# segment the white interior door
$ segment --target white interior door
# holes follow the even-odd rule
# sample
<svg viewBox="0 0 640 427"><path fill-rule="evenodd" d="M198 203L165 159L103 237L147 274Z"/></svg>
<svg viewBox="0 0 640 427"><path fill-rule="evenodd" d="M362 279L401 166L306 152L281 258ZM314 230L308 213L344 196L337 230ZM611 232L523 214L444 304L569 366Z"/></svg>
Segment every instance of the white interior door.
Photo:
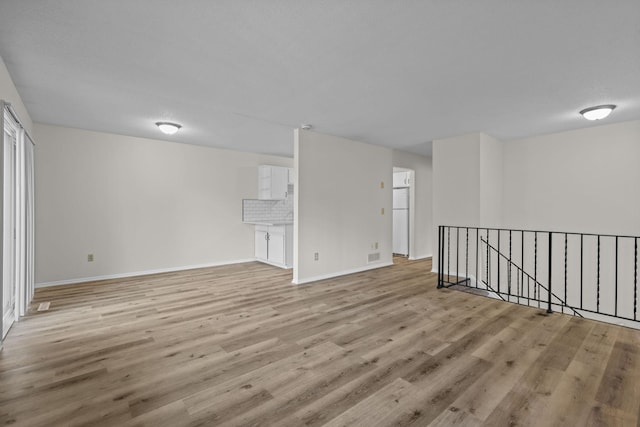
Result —
<svg viewBox="0 0 640 427"><path fill-rule="evenodd" d="M5 122L4 137L4 142L3 203L3 301L2 313L3 319L2 337L4 338L16 317L16 310L15 249L15 198L16 200L15 177L16 145L17 129L14 129L9 123Z"/></svg>

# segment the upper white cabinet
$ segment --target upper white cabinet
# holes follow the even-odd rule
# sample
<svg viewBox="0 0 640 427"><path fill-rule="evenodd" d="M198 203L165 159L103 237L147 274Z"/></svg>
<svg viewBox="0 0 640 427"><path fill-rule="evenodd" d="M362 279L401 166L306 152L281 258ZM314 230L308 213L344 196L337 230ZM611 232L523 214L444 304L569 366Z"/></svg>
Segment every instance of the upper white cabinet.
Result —
<svg viewBox="0 0 640 427"><path fill-rule="evenodd" d="M393 186L394 188L399 187L406 187L410 186L410 180L409 176L410 176L409 172L396 172L394 173L393 174Z"/></svg>
<svg viewBox="0 0 640 427"><path fill-rule="evenodd" d="M273 200L286 199L288 195L288 186L290 179L290 172L289 168L283 167L264 165L260 165L258 173L258 183L259 193L258 198L264 200Z"/></svg>

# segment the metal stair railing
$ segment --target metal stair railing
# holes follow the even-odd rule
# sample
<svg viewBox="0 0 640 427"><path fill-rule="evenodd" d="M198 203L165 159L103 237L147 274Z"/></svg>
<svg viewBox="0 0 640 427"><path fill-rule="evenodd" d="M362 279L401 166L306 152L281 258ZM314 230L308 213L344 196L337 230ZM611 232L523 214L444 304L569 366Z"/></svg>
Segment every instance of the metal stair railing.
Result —
<svg viewBox="0 0 640 427"><path fill-rule="evenodd" d="M462 226L439 226L437 262L438 288L459 285L472 288L485 289L506 301L544 308L550 313L556 310L577 316L617 323L640 329L638 310L638 236L470 227Z"/></svg>
<svg viewBox="0 0 640 427"><path fill-rule="evenodd" d="M537 280L505 255L500 252L492 245L491 245L485 240L481 238L481 242L485 244L499 256L503 258L507 262L510 267L515 267L517 271L521 273L521 275L526 276L528 281L533 281L534 285L539 289L541 288L548 293L550 292L551 297L556 299L555 305L560 305L569 309L572 310L574 315L580 317L584 317L576 309L568 305L565 300L561 298L554 293L549 291L550 290ZM521 297L519 293L513 294L509 292L506 296L515 296L519 299ZM500 295L501 292L492 291ZM481 283L487 284L486 280Z"/></svg>

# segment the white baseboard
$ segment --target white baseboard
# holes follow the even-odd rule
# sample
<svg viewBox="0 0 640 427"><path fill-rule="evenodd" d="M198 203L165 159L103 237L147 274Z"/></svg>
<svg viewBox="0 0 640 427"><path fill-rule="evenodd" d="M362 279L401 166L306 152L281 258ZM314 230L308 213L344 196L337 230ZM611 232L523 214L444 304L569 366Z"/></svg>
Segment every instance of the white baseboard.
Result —
<svg viewBox="0 0 640 427"><path fill-rule="evenodd" d="M274 263L267 260L259 259L255 258L254 261L256 261L265 264L280 268L288 270L292 269L292 265L291 267L288 267L278 263Z"/></svg>
<svg viewBox="0 0 640 427"><path fill-rule="evenodd" d="M155 274L172 272L195 269L228 265L250 262L256 261L253 257L248 259L238 260L203 264L184 266L150 270L116 274L70 279L37 283L35 284L35 288L40 288L73 284L103 280L127 278L132 277Z"/></svg>
<svg viewBox="0 0 640 427"><path fill-rule="evenodd" d="M428 255L420 255L415 257L411 257L411 256L407 259L411 260L417 260L430 258L434 257L430 254Z"/></svg>
<svg viewBox="0 0 640 427"><path fill-rule="evenodd" d="M292 283L298 285L317 281L347 275L380 268L387 267L393 265L393 262L382 262L347 270L315 276L301 280L293 280Z"/></svg>

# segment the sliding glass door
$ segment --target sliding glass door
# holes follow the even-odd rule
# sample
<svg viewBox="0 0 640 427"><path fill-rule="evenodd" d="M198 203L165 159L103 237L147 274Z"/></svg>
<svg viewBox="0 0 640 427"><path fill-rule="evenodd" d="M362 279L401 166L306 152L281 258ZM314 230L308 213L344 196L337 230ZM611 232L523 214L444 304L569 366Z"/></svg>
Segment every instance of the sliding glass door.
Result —
<svg viewBox="0 0 640 427"><path fill-rule="evenodd" d="M34 294L34 144L8 104L1 102L2 108L1 120L3 131L0 165L2 165L1 183L2 194L0 198L2 218L1 234L0 236L2 289L0 296L0 304L2 311L0 318L0 344L14 322L27 313L29 305Z"/></svg>
<svg viewBox="0 0 640 427"><path fill-rule="evenodd" d="M3 196L2 205L3 219L2 234L3 238L2 249L2 278L3 282L2 315L2 337L3 339L16 318L16 262L16 243L15 239L16 201L16 150L18 130L11 120L4 119L3 156Z"/></svg>

